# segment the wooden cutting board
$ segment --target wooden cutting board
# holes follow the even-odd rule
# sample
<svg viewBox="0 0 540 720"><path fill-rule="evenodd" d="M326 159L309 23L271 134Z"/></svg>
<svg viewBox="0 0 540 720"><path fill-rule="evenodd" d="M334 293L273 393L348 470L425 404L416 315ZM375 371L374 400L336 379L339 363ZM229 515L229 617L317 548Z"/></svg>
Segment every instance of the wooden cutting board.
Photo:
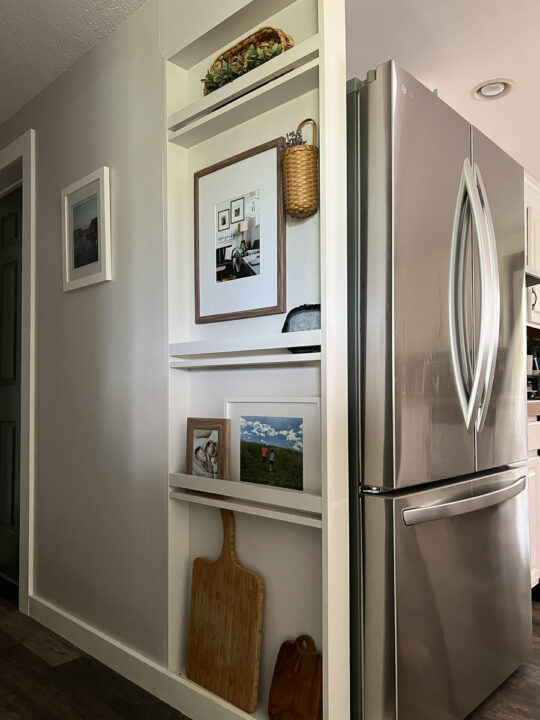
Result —
<svg viewBox="0 0 540 720"><path fill-rule="evenodd" d="M260 576L242 567L238 562L235 551L235 525L233 512L221 509L224 538L221 556L214 562L196 557L193 567L186 673L188 678L245 711L253 712L257 706L258 694L264 584Z"/></svg>
<svg viewBox="0 0 540 720"><path fill-rule="evenodd" d="M322 657L316 650L313 639L306 634L297 638L296 642L284 642L280 649L276 663L269 697L268 712L270 720L320 720L322 708Z"/></svg>

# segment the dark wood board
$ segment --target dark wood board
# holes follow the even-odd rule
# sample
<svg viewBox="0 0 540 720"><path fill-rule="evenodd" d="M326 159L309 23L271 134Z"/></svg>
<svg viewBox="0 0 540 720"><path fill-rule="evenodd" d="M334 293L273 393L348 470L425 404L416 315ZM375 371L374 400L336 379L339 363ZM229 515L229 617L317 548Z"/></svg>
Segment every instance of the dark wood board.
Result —
<svg viewBox="0 0 540 720"><path fill-rule="evenodd" d="M221 509L224 534L223 548L220 557L214 562L201 558L196 558L193 566L186 674L188 678L245 711L253 712L257 706L258 696L264 586L263 581L259 575L242 567L238 562L235 551L235 528L233 512Z"/></svg>
<svg viewBox="0 0 540 720"><path fill-rule="evenodd" d="M319 720L322 712L322 658L316 649L313 639L306 634L297 638L296 642L284 642L281 646L276 663L269 697L268 712L270 720Z"/></svg>

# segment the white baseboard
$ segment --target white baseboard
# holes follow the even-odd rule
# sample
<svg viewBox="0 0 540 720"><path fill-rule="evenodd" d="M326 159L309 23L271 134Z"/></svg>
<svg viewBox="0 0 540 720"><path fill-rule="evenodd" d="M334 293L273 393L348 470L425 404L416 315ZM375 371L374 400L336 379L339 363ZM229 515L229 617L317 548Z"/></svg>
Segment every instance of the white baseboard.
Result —
<svg viewBox="0 0 540 720"><path fill-rule="evenodd" d="M34 595L29 598L29 615L37 621L109 667L194 720L256 720L267 716L258 709L254 714L246 713L207 691L184 677L172 673L162 666L64 611L45 600Z"/></svg>

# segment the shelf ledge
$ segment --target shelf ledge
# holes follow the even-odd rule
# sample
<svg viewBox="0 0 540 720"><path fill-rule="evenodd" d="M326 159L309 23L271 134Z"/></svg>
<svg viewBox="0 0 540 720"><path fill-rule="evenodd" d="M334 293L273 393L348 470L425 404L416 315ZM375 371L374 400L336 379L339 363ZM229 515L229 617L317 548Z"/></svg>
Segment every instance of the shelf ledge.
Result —
<svg viewBox="0 0 540 720"><path fill-rule="evenodd" d="M319 70L319 62L318 58L298 67L275 79L265 79L264 84L248 94L234 100L216 110L190 122L176 131L169 134L169 141L185 148L190 148L208 139L255 118L312 90L318 88ZM232 83L240 82L241 78Z"/></svg>
<svg viewBox="0 0 540 720"><path fill-rule="evenodd" d="M269 350L286 350L291 347L300 347L321 346L322 336L321 330L300 331L287 333L277 333L251 336L246 334L241 336L199 341L194 341L171 343L169 349L170 356L174 358L224 354L229 353L255 352Z"/></svg>
<svg viewBox="0 0 540 720"><path fill-rule="evenodd" d="M224 38L228 38L229 45L236 39L292 3L293 0L252 0L237 11L228 15L221 21L194 40L171 54L168 59L181 68L188 70L214 52L217 47L221 49Z"/></svg>
<svg viewBox="0 0 540 720"><path fill-rule="evenodd" d="M218 356L218 357L189 359L171 360L170 367L176 369L190 370L220 368L249 367L277 366L282 365L320 363L321 359L321 353L303 353L293 354L277 353L272 355L235 355L231 357Z"/></svg>
<svg viewBox="0 0 540 720"><path fill-rule="evenodd" d="M319 54L319 35L312 37L233 81L171 115L168 119L168 130L175 132L199 119L248 94L285 74L302 66L317 58Z"/></svg>
<svg viewBox="0 0 540 720"><path fill-rule="evenodd" d="M201 477L182 473L170 473L169 478L169 484L172 490L187 490L208 493L240 500L259 505L269 505L321 516L322 511L322 496L313 493L246 482Z"/></svg>
<svg viewBox="0 0 540 720"><path fill-rule="evenodd" d="M320 517L282 508L266 505L251 503L241 499L235 500L223 499L211 497L204 495L188 493L184 491L170 491L170 498L176 500L213 507L226 509L242 513L315 528L322 528L322 521Z"/></svg>

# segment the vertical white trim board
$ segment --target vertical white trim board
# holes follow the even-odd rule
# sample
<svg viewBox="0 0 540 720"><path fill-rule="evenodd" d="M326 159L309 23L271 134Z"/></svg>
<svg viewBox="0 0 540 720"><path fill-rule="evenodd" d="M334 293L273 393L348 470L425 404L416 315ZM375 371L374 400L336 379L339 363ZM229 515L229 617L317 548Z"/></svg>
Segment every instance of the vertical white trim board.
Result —
<svg viewBox="0 0 540 720"><path fill-rule="evenodd" d="M264 716L257 713L249 714L235 707L184 677L172 673L162 666L95 628L76 618L42 598L31 596L29 600L30 616L43 625L72 643L117 672L194 720L256 720Z"/></svg>
<svg viewBox="0 0 540 720"><path fill-rule="evenodd" d="M21 399L20 456L20 540L19 581L19 610L27 615L29 611L28 600L33 591L34 502L35 442L35 330L36 324L35 285L36 189L35 146L35 131L31 129L9 145L0 151L0 170L19 160L22 162L23 212L21 348Z"/></svg>
<svg viewBox="0 0 540 720"><path fill-rule="evenodd" d="M320 75L320 186L322 343L324 350L321 365L321 385L323 432L322 454L325 471L323 486L323 622L324 663L323 682L323 720L350 720L349 553L348 455L347 328L347 277L342 258L347 256L346 117L345 0L319 0L319 31L322 36Z"/></svg>

